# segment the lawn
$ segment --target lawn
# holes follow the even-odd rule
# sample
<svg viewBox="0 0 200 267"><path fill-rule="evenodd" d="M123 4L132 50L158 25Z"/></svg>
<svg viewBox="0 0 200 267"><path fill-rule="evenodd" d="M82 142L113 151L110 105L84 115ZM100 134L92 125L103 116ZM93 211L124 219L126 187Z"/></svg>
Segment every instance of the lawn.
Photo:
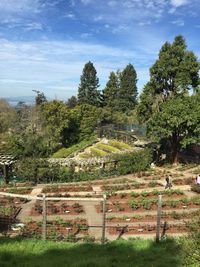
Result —
<svg viewBox="0 0 200 267"><path fill-rule="evenodd" d="M91 244L87 243L83 244L75 244L58 242L27 240L0 238L0 266L3 267L56 267L66 266L71 267L126 267L170 267L168 266L178 267L182 266L181 261L180 250L175 240L172 239L164 241L160 244L156 244L150 240L136 240L128 241L120 240L109 243L105 245Z"/></svg>

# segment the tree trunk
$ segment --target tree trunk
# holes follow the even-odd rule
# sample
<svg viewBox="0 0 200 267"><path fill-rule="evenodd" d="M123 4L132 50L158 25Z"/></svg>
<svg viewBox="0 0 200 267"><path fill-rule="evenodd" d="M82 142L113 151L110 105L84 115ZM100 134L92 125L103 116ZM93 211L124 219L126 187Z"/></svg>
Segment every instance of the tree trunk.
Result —
<svg viewBox="0 0 200 267"><path fill-rule="evenodd" d="M179 162L179 149L180 151L179 137L175 134L173 134L171 142L171 147L172 151L171 156L171 161L173 165L177 165Z"/></svg>

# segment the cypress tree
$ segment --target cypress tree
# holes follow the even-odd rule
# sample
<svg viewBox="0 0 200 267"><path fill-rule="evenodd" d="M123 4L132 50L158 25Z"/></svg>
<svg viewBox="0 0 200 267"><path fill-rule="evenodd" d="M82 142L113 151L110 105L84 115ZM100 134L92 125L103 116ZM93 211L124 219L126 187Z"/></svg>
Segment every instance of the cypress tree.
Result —
<svg viewBox="0 0 200 267"><path fill-rule="evenodd" d="M80 82L78 90L78 103L81 104L88 104L96 106L99 106L100 104L100 94L98 90L97 90L99 86L99 80L97 76L97 72L92 62L88 61L90 62L86 63L83 69L83 72L80 79Z"/></svg>
<svg viewBox="0 0 200 267"><path fill-rule="evenodd" d="M103 89L103 93L104 105L108 107L114 107L119 96L119 88L120 86L119 79L118 75L114 72L111 72L109 78L109 79L104 90Z"/></svg>
<svg viewBox="0 0 200 267"><path fill-rule="evenodd" d="M120 82L119 99L119 103L121 111L125 112L129 112L131 110L136 106L137 102L137 74L132 64L128 64L122 72L120 76Z"/></svg>

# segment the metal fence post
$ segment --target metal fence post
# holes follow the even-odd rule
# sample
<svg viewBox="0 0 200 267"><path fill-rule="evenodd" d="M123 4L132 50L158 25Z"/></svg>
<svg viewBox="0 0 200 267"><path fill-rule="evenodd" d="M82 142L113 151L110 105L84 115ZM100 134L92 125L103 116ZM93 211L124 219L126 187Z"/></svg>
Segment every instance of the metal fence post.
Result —
<svg viewBox="0 0 200 267"><path fill-rule="evenodd" d="M157 215L157 220L156 235L156 242L158 243L160 240L160 236L161 220L161 216L162 200L162 195L160 195L158 196L158 200Z"/></svg>
<svg viewBox="0 0 200 267"><path fill-rule="evenodd" d="M102 229L102 244L106 243L105 242L105 235L106 221L106 195L103 195L103 214Z"/></svg>
<svg viewBox="0 0 200 267"><path fill-rule="evenodd" d="M46 197L44 193L43 196L43 219L42 234L42 239L45 240L46 240L47 229L46 225L47 227L47 218L46 203Z"/></svg>

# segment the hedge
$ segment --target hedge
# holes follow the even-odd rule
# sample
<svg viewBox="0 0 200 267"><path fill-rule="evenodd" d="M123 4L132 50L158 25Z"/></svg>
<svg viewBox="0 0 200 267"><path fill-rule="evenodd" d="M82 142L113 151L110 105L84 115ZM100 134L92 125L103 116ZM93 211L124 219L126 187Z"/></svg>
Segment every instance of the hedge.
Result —
<svg viewBox="0 0 200 267"><path fill-rule="evenodd" d="M121 150L130 150L132 147L129 145L125 143L118 141L114 140L110 140L109 139L108 144Z"/></svg>
<svg viewBox="0 0 200 267"><path fill-rule="evenodd" d="M83 150L87 147L91 145L97 140L95 135L94 137L92 137L88 140L84 140L79 143L72 146L68 148L62 148L60 149L52 155L52 158L65 158L73 154L73 153L77 153Z"/></svg>
<svg viewBox="0 0 200 267"><path fill-rule="evenodd" d="M144 149L146 150L141 150L135 151L121 155L120 156L116 155L115 159L120 161L119 162L118 167L117 167L120 173L120 174L125 175L123 174L128 174L140 171L143 171L148 169L152 161L152 153L150 149Z"/></svg>
<svg viewBox="0 0 200 267"><path fill-rule="evenodd" d="M116 147L108 145L101 143L100 143L96 145L96 147L106 152L111 153L119 153L120 151L120 149L116 148Z"/></svg>

